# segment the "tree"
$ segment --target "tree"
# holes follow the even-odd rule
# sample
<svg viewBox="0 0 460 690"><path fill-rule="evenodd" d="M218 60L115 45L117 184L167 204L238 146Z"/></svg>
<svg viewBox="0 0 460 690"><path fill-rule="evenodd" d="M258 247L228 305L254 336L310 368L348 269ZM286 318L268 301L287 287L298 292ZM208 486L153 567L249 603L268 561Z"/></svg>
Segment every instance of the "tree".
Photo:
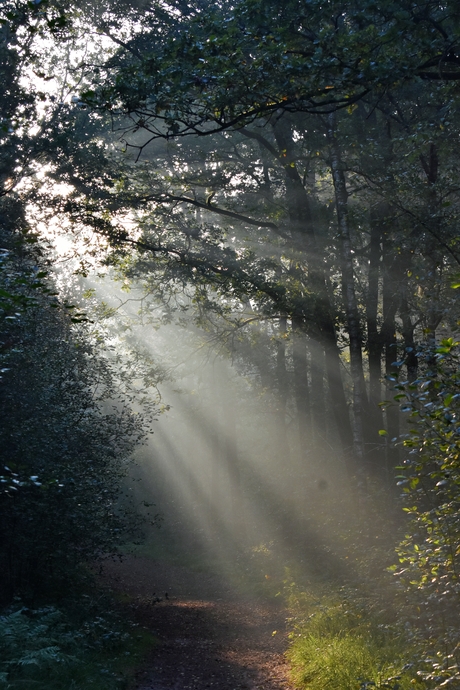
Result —
<svg viewBox="0 0 460 690"><path fill-rule="evenodd" d="M2 467L2 493L0 497L2 570L3 593L9 598L18 593L32 599L47 593L50 586L56 590L68 587L68 581L78 575L80 567L115 549L125 534L139 527L133 507L123 500L123 481L134 449L143 439L148 421L147 412L134 414L125 399L127 382L134 374L128 370L123 381L123 362L104 349L101 337L91 333L81 316L58 301L56 294L44 293L43 287L50 281L39 268L42 260L23 249L22 254L12 245L8 256L3 260L2 292L26 300L27 308L3 319L3 378L0 386ZM4 231L3 242L11 240Z"/></svg>
<svg viewBox="0 0 460 690"><path fill-rule="evenodd" d="M280 7L250 0L229 8L207 3L140 10L130 8L121 39L112 33L117 14L94 16L100 30L113 39L117 49L94 65L94 56L80 64L80 100L62 108L45 132L52 143L44 154L50 166L49 178L68 183L74 190L61 199L42 191L41 205L70 218L77 229L87 226L111 246L111 256L125 276L144 281L147 290L163 299L165 319L194 307L199 323L220 328L234 344L244 332L249 343L257 328L265 345L252 359L258 369L279 395L281 411L296 408L305 461L313 442L311 429L329 428L342 449L351 478L391 477L396 453L377 431L386 428L390 439L398 434L398 416L388 409L384 418L377 404L382 395L382 373L392 378L397 360L403 358L410 378L416 375L418 341L436 337L446 306L443 295L458 257L456 244L457 178L449 149L456 130L456 7L431 3L417 8L404 2L376 7L370 2L364 7L309 3L308 11L296 1ZM126 152L115 149L110 124L121 132ZM429 315L422 298L431 295Z"/></svg>
<svg viewBox="0 0 460 690"><path fill-rule="evenodd" d="M378 98L384 93L416 79L429 81L458 80L458 9L454 3L428 2L419 7L405 1L377 5L372 1L358 4L329 3L326 9L321 2L302 3L297 0L279 5L274 2L264 3L259 0L246 0L227 8L218 3L195 3L185 13L182 6L169 12L149 13L144 19L142 28L108 66L108 78L102 88L85 92L87 101L117 114L128 114L127 131L141 129L153 137L201 134L239 127L279 111L321 113L347 108L371 93Z"/></svg>
<svg viewBox="0 0 460 690"><path fill-rule="evenodd" d="M123 375L116 375L107 352L102 356L103 343L96 333L89 334L85 316L59 296L50 277L50 262L46 244L40 241L30 221L31 203L36 209L38 184L34 178L53 145L47 135L67 109L31 83L33 75L44 77L39 65L43 43L54 38L63 45L69 18L58 4L44 0L40 3L6 3L1 9L0 67L5 90L0 109L1 169L0 355L1 455L0 536L2 599L7 602L17 593L29 599L62 594L87 561L115 548L124 530L137 527L133 511L120 502L128 459L145 432L146 416L134 414L121 400Z"/></svg>
<svg viewBox="0 0 460 690"><path fill-rule="evenodd" d="M274 317L290 319L293 331L298 327L325 350L330 398L343 448L349 452L350 474L362 472L369 447L378 448L377 428L383 424L377 409L383 354L388 377L397 358L396 331L402 332L408 368L414 367L414 331L418 323L410 278L417 253L416 290L435 291L436 276L449 271L458 258L449 219L440 214L442 194L437 171L438 150L451 140L443 125L446 113L453 113L458 72L456 8L432 3L416 8L407 3L379 6L308 5L308 11L295 1L280 7L248 1L229 8L196 5L187 12L149 14L140 30L105 66L106 78L81 92L87 106L110 114L127 138L127 146L145 161L124 168L132 194L118 195L119 202L135 208L145 234L133 241L126 232L106 231L118 245L131 245L167 268L162 285L172 276L198 283L208 282L214 290L257 302ZM339 336L342 328L346 331L353 391L352 416L349 420L341 368ZM340 242L336 246L327 185L319 183L320 178L332 180ZM433 301L427 327L434 334L443 309ZM187 206L214 227L200 233L196 215L191 229ZM456 185L446 150L443 168L451 195ZM253 249L262 240L276 246L269 260ZM364 345L369 353L369 386L365 386ZM386 423L391 434L397 433L397 422L389 411ZM181 154L183 163L198 173L178 174ZM166 214L171 227L163 234L159 228ZM167 141L165 148L148 149L158 140ZM251 247L241 238L255 232ZM341 296L333 287L335 280L341 282ZM428 184L430 201L427 207L424 194ZM147 260L139 263L150 270L153 264ZM362 144L363 130L372 137ZM386 472L391 472L391 460L388 456ZM371 414L367 404L369 395L373 405ZM404 149L413 148L408 160Z"/></svg>
<svg viewBox="0 0 460 690"><path fill-rule="evenodd" d="M424 622L424 636L430 641L427 655L431 662L425 674L427 679L448 684L458 682L458 614L460 537L458 411L459 387L458 364L458 342L453 338L444 338L434 352L426 351L420 364L421 372L415 381L398 383L396 387L399 391L396 397L408 419L409 427L403 437L402 443L407 450L398 483L402 489L411 533L406 536L397 549L400 565L394 570L407 589L421 612Z"/></svg>

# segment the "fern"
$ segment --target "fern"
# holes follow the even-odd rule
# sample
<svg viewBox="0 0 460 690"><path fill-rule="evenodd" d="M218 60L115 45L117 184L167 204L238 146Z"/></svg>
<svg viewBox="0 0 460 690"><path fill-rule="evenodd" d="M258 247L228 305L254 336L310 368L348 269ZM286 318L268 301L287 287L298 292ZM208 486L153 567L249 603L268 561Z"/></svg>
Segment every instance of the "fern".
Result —
<svg viewBox="0 0 460 690"><path fill-rule="evenodd" d="M71 627L61 612L51 607L34 611L24 608L0 617L0 690L19 690L23 688L41 690L113 690L119 686L119 678L100 661L105 659L103 654L95 655L93 651L94 641L88 634ZM101 618L93 622L86 621L87 630L101 627Z"/></svg>

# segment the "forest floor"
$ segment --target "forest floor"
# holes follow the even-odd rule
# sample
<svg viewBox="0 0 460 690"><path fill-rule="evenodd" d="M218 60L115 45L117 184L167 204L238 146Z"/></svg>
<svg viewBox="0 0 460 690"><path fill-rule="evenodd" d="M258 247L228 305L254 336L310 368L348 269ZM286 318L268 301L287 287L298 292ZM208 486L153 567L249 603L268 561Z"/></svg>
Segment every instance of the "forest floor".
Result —
<svg viewBox="0 0 460 690"><path fill-rule="evenodd" d="M184 566L161 564L145 557L128 556L121 562L111 562L106 565L104 579L132 609L135 620L155 636L157 641L148 652L136 674L131 690L291 690L293 687L289 680L289 667L283 655L288 645L286 618L288 614L280 602L238 590L227 583L223 577L209 572L199 572Z"/></svg>

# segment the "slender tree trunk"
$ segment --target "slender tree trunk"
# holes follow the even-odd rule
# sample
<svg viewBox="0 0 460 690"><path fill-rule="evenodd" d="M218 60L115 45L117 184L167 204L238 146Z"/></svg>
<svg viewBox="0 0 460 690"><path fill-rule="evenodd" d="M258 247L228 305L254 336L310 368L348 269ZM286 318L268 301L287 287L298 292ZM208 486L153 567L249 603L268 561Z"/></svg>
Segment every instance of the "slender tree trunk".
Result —
<svg viewBox="0 0 460 690"><path fill-rule="evenodd" d="M307 349L306 336L301 324L293 318L293 359L294 381L294 389L296 404L298 424L300 455L303 461L307 459L311 443L311 414L307 362Z"/></svg>
<svg viewBox="0 0 460 690"><path fill-rule="evenodd" d="M356 462L356 458L353 452L353 434L348 411L348 407L342 380L342 364L339 350L335 337L325 341L325 352L326 372L330 406L332 410L337 427L341 445L344 456L348 474L352 478L356 477L358 469Z"/></svg>
<svg viewBox="0 0 460 690"><path fill-rule="evenodd" d="M289 384L286 363L286 353L287 317L282 315L279 319L279 324L278 328L279 336L277 341L276 360L277 397L278 419L281 434L285 439L286 433L286 421L287 403L289 391Z"/></svg>
<svg viewBox="0 0 460 690"><path fill-rule="evenodd" d="M321 343L311 340L309 346L310 354L311 390L311 399L312 435L315 446L315 452L321 449L321 446L324 441L327 430L324 381L325 375L325 356L324 349Z"/></svg>
<svg viewBox="0 0 460 690"><path fill-rule="evenodd" d="M300 518L305 519L307 483L307 477L311 460L312 439L311 434L311 418L307 355L307 337L300 321L292 320L293 335L293 345L292 349L294 384L294 392L297 416L297 426L299 450L297 456L297 465L294 480L291 487L294 497L296 495Z"/></svg>
<svg viewBox="0 0 460 690"><path fill-rule="evenodd" d="M392 482L395 467L399 464L399 453L398 448L394 445L394 441L398 438L400 433L399 414L399 407L394 403L386 408L386 414L388 441L386 459L386 472L388 485ZM395 394L394 387L394 382L398 372L395 368L394 363L397 357L397 343L395 329L393 332L388 334L385 346L385 368L387 384L387 398L391 401Z"/></svg>
<svg viewBox="0 0 460 690"><path fill-rule="evenodd" d="M291 455L286 422L288 396L289 396L289 382L286 364L287 328L287 317L282 315L279 319L279 336L277 341L276 362L277 396L277 406L275 424L276 468L278 485L285 492L289 492L289 488L293 479L292 475L294 470L291 464Z"/></svg>
<svg viewBox="0 0 460 690"><path fill-rule="evenodd" d="M439 273L440 259L439 261L437 242L434 236L430 233L426 241L423 254L427 263L425 293L427 298L426 319L426 337L429 349L434 353L436 346L436 331L442 316L442 311L439 305L439 292L440 288ZM439 164L437 146L433 142L430 146L428 157L421 155L420 159L427 179L427 200L428 222L439 237L439 204L435 187L438 177L438 170ZM430 360L431 367L435 371L437 364L436 360L433 355Z"/></svg>
<svg viewBox="0 0 460 690"><path fill-rule="evenodd" d="M221 464L220 460L221 450L220 436L219 431L220 421L218 413L219 409L220 391L219 378L217 370L218 364L214 362L212 368L212 389L214 404L214 416L215 414L214 424L211 433L210 445L211 449L210 486L211 502L217 505L220 503L220 474Z"/></svg>
<svg viewBox="0 0 460 690"><path fill-rule="evenodd" d="M369 366L369 400L373 421L381 425L381 416L378 405L382 401L381 380L381 361L383 345L378 328L379 288L381 253L382 230L381 226L382 214L387 209L386 204L384 208L380 206L371 212L370 227L370 244L368 278L368 291L366 305L367 337L368 360Z"/></svg>
<svg viewBox="0 0 460 690"><path fill-rule="evenodd" d="M407 372L407 377L410 383L417 378L418 370L418 360L416 352L416 346L414 338L414 334L415 324L413 323L407 297L407 285L402 287L401 294L400 310L399 311L402 323L402 335L404 340L405 356L405 361Z"/></svg>
<svg viewBox="0 0 460 690"><path fill-rule="evenodd" d="M236 403L231 384L228 379L228 375L221 363L215 363L213 367L214 389L218 412L218 426L219 432L215 439L216 449L215 467L213 474L213 487L215 504L221 509L225 507L233 532L241 537L242 541L246 541L247 529L242 488L240 462L238 450L238 434L236 416Z"/></svg>
<svg viewBox="0 0 460 690"><path fill-rule="evenodd" d="M331 168L335 193L338 227L339 231L342 280L342 292L347 322L347 329L349 338L350 364L353 387L353 449L359 464L364 468L364 414L368 404L365 386L363 368L362 345L363 339L360 322L360 318L354 284L354 275L351 239L348 218L348 196L336 132L336 113L330 113L327 121L328 125L327 130L330 146Z"/></svg>
<svg viewBox="0 0 460 690"><path fill-rule="evenodd" d="M301 254L308 266L308 273L300 272L299 280L309 292L308 299L303 303L301 297L297 299L296 309L293 316L312 338L321 341L325 349L327 379L331 406L345 453L352 444L352 435L348 407L342 380L340 353L338 346L332 306L327 287L324 258L317 242L311 208L310 200L297 169L291 127L284 117L273 122L272 126L279 152L279 160L285 171L286 198L289 214L293 245ZM347 465L351 475L355 474L349 455Z"/></svg>
<svg viewBox="0 0 460 690"><path fill-rule="evenodd" d="M237 429L234 397L227 386L227 395L225 398L223 406L223 412L225 416L225 433L223 447L223 451L225 467L229 482L229 486L232 527L236 536L237 535L245 544L247 536L247 529L242 488L240 463L237 442L238 436Z"/></svg>
<svg viewBox="0 0 460 690"><path fill-rule="evenodd" d="M384 425L382 411L380 405L382 398L382 371L381 367L383 346L383 339L378 327L381 261L382 255L382 242L383 228L390 209L387 204L380 204L370 212L370 240L368 278L368 289L366 303L367 343L369 374L369 403L368 418L369 422L366 437L370 456L374 469L385 465L385 452L386 444L379 434L379 430L383 429Z"/></svg>
<svg viewBox="0 0 460 690"><path fill-rule="evenodd" d="M385 361L386 399L392 401L395 394L394 390L394 380L398 373L394 363L398 358L397 347L395 315L400 302L400 297L397 293L399 287L398 272L395 268L394 246L385 232L383 240L383 286L382 290L383 304L383 319L382 334L385 350ZM392 483L394 473L393 469L399 462L399 451L393 444L393 440L399 436L399 409L397 405L392 404L386 408L387 449L386 456L386 477L388 484Z"/></svg>

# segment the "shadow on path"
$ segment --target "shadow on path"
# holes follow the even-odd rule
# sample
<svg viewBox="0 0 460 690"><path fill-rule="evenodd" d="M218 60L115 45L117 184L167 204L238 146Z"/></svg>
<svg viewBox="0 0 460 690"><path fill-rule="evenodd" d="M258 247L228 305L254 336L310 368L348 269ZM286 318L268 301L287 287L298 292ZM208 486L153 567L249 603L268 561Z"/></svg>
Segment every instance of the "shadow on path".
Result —
<svg viewBox="0 0 460 690"><path fill-rule="evenodd" d="M284 658L287 641L285 618L286 611L265 601L250 599L237 594L216 575L202 574L177 566L168 566L156 563L146 558L130 556L121 563L107 563L105 577L114 589L130 597L137 620L157 637L160 643L152 649L139 672L133 690L204 690L210 688L221 690L286 690L292 688L287 677L288 667Z"/></svg>

